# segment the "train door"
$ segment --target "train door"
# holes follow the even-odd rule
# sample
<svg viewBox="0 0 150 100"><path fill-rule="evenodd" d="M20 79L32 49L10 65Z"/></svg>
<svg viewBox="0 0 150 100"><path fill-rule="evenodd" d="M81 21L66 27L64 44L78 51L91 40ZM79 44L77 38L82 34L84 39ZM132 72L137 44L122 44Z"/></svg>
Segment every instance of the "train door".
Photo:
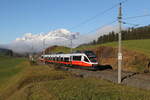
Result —
<svg viewBox="0 0 150 100"><path fill-rule="evenodd" d="M73 56L70 56L70 66L72 66Z"/></svg>
<svg viewBox="0 0 150 100"><path fill-rule="evenodd" d="M88 67L92 66L92 65L89 59L85 56L83 56L83 63L82 61L83 66L87 66Z"/></svg>

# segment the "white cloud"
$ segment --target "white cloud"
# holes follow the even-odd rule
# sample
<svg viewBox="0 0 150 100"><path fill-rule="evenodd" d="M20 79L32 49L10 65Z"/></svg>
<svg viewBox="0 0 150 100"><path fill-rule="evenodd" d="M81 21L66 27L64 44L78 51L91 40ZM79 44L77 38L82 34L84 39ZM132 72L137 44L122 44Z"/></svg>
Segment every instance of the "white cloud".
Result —
<svg viewBox="0 0 150 100"><path fill-rule="evenodd" d="M97 30L96 33L82 34L77 33L75 32L71 32L65 29L60 29L48 32L49 33L42 33L36 34L28 33L24 34L24 36L20 38L15 38L17 39L8 45L7 46L8 48L13 50L13 51L21 53L28 52L38 52L42 50L43 50L43 41L45 41L45 48L50 46L57 45L67 46L69 47L72 45L70 44L71 38L75 38L73 40L73 47L75 47L79 45L84 43L88 43L96 39L100 36L104 34L108 34L109 32L113 31L117 32L118 31L118 27L116 26L107 26Z"/></svg>
<svg viewBox="0 0 150 100"><path fill-rule="evenodd" d="M109 26L104 27L100 29L98 29L96 33L99 35L109 34L108 33L113 31L115 32L118 32L119 30L118 25L114 26L109 25Z"/></svg>
<svg viewBox="0 0 150 100"><path fill-rule="evenodd" d="M42 49L53 45L57 45L70 46L70 40L72 37L73 36L77 37L80 34L73 32L71 32L65 29L59 29L57 30L56 30L49 32L46 34L43 33L37 34L28 33L24 34L24 36L20 38L16 38L16 40L9 44L9 48L16 52L22 53L27 52L38 52L42 50ZM45 44L43 47L43 43Z"/></svg>
<svg viewBox="0 0 150 100"><path fill-rule="evenodd" d="M108 26L98 29L95 33L91 33L82 35L81 34L79 38L75 40L75 43L78 44L88 43L94 40L97 40L99 36L101 36L105 34L109 34L108 33L113 31L115 32L118 32L118 26ZM80 41L80 43L77 42Z"/></svg>

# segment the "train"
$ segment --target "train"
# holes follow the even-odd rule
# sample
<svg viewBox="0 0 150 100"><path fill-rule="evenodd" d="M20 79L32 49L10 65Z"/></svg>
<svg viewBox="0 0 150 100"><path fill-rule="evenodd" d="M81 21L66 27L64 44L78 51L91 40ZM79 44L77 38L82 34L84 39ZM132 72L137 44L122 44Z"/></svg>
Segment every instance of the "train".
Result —
<svg viewBox="0 0 150 100"><path fill-rule="evenodd" d="M76 68L89 69L95 70L98 69L98 63L96 55L91 51L85 51L83 52L78 52L67 54L62 53L54 54L49 54L41 55L40 60L40 61L45 63L48 64L55 64L64 65L68 67Z"/></svg>

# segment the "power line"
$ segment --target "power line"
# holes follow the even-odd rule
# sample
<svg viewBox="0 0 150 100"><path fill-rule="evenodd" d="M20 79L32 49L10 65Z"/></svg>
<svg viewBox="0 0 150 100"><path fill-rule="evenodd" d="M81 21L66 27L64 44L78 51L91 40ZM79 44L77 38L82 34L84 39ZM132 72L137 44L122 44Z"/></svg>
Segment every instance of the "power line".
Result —
<svg viewBox="0 0 150 100"><path fill-rule="evenodd" d="M143 15L130 17L123 18L124 20L129 19L133 19L137 18L146 17L150 16L150 14L146 14L148 15Z"/></svg>
<svg viewBox="0 0 150 100"><path fill-rule="evenodd" d="M77 28L80 26L85 24L99 16L102 15L115 8L120 4L118 3L109 8L101 12L90 18L82 22L77 25L74 26L69 29L71 30ZM128 1L129 0L125 0L121 1L121 3L124 3Z"/></svg>
<svg viewBox="0 0 150 100"><path fill-rule="evenodd" d="M106 26L110 25L118 21L116 20L113 21L103 25L100 27L98 27L86 33L88 34L96 31L105 27Z"/></svg>
<svg viewBox="0 0 150 100"><path fill-rule="evenodd" d="M126 24L135 26L139 26L141 24L136 24L125 22L124 21L121 23Z"/></svg>
<svg viewBox="0 0 150 100"><path fill-rule="evenodd" d="M142 15L138 16L128 17L124 18L124 20L133 19L139 18L146 17L150 16L150 14L146 14L148 15ZM124 21L121 23L126 24L136 26L140 26L142 24L137 24L129 23L125 21Z"/></svg>

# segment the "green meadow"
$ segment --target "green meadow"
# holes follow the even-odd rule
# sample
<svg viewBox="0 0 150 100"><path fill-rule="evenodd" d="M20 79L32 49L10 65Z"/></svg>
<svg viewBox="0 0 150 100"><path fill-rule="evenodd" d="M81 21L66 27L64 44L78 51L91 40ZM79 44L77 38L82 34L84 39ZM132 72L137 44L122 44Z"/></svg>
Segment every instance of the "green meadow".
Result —
<svg viewBox="0 0 150 100"><path fill-rule="evenodd" d="M55 69L53 65L48 66L46 65L30 65L29 61L27 59L23 58L16 58L1 56L0 59L1 60L0 65L0 100L149 100L150 96L150 91L134 88L116 84L105 80L102 80L98 78L86 78L78 77L71 73L67 71L63 71L58 69Z"/></svg>
<svg viewBox="0 0 150 100"><path fill-rule="evenodd" d="M139 52L140 53L142 53L148 56L149 58L150 56L150 39L144 39L142 40L130 40L122 41L122 46L125 50L126 49ZM118 42L113 42L109 43L101 44L93 45L83 46L76 48L74 49L76 50L80 50L89 49L93 48L91 49L96 48L102 46L109 46L117 48Z"/></svg>

